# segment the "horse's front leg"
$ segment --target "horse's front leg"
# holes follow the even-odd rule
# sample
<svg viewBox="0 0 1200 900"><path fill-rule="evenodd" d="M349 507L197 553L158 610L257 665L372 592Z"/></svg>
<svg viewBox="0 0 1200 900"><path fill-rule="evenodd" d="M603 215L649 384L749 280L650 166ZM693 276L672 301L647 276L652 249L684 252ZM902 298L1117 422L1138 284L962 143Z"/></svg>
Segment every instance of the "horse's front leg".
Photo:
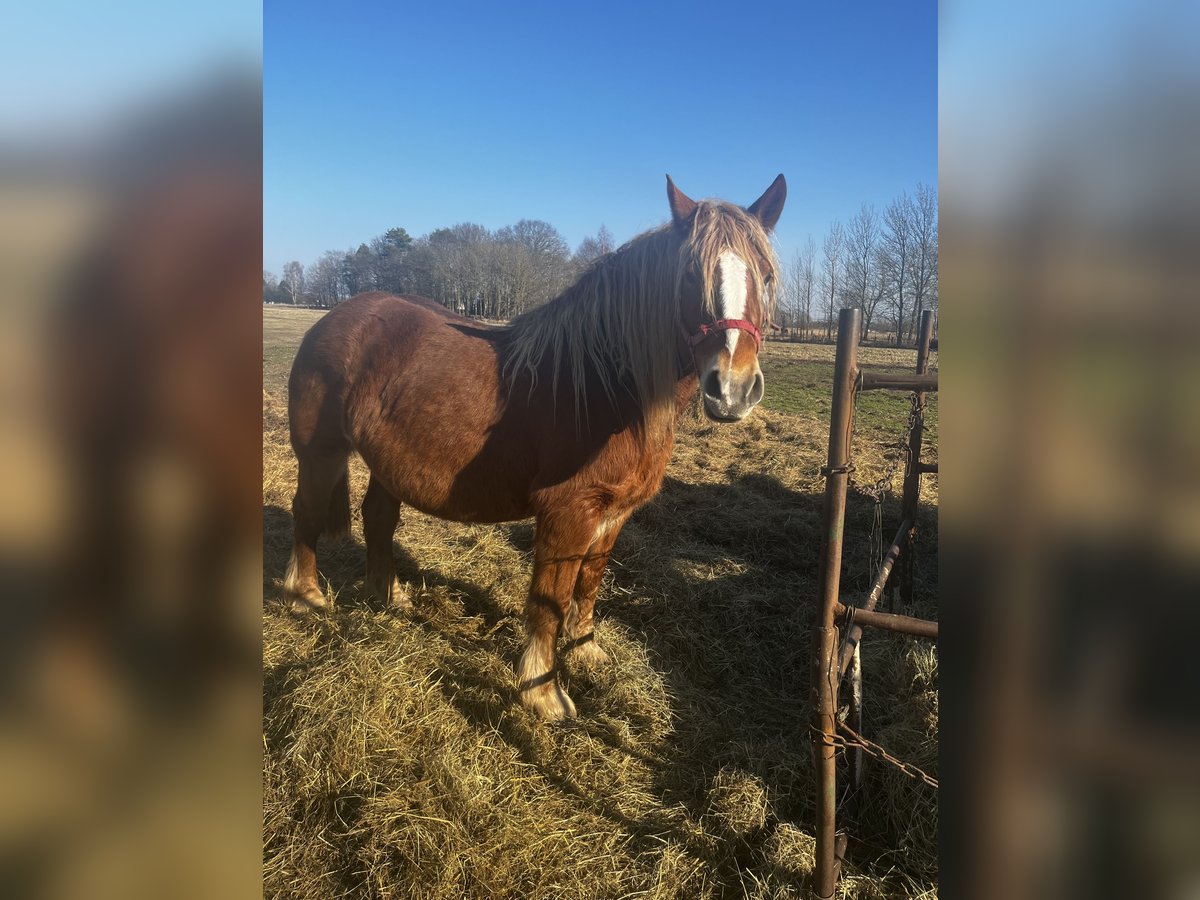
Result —
<svg viewBox="0 0 1200 900"><path fill-rule="evenodd" d="M566 650L572 653L572 658L587 665L600 665L609 662L609 656L596 642L593 618L594 607L611 552L626 516L616 520L602 521L594 539L581 564L565 626L565 635L568 642Z"/></svg>
<svg viewBox="0 0 1200 900"><path fill-rule="evenodd" d="M556 645L571 604L582 561L595 531L595 518L558 513L539 516L536 529L533 574L525 611L527 643L517 667L518 685L522 702L543 718L555 720L576 715L574 704L559 682L556 661Z"/></svg>

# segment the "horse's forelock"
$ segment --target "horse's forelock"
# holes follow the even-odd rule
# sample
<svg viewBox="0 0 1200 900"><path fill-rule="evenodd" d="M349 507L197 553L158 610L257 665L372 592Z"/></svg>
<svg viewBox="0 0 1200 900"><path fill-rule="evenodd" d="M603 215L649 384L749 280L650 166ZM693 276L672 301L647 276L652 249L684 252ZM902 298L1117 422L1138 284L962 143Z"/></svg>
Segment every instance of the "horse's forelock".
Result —
<svg viewBox="0 0 1200 900"><path fill-rule="evenodd" d="M680 250L690 256L700 275L705 312L711 316L717 316L716 284L721 254L731 251L746 264L767 319L773 317L775 310L775 287L779 282L779 264L770 237L754 217L738 207L721 201L702 201L698 206L689 239Z"/></svg>

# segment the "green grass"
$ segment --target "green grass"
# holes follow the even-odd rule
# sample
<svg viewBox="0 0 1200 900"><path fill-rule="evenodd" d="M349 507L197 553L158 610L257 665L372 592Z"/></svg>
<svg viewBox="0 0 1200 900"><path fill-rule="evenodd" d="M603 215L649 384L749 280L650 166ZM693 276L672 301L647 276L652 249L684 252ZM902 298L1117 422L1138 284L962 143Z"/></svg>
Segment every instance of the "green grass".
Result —
<svg viewBox="0 0 1200 900"><path fill-rule="evenodd" d="M765 344L760 357L766 386L763 407L780 412L828 423L832 396L834 349L831 345L769 342ZM871 391L860 393L856 403L856 438L889 443L903 433L911 407L908 393L889 391ZM911 372L915 370L916 350L863 347L859 349L859 366L864 369L886 372ZM926 425L927 443L936 445L938 416L937 393L927 395ZM937 354L931 358L931 371L936 371Z"/></svg>

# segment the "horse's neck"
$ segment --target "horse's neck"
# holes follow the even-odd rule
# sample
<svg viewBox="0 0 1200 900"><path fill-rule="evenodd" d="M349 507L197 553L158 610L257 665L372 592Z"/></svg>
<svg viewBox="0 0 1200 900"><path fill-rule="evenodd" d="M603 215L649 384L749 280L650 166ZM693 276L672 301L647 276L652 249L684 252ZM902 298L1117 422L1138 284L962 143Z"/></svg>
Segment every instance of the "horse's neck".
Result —
<svg viewBox="0 0 1200 900"><path fill-rule="evenodd" d="M698 374L693 370L683 375L677 383L676 388L676 409L677 415L682 415L698 390Z"/></svg>

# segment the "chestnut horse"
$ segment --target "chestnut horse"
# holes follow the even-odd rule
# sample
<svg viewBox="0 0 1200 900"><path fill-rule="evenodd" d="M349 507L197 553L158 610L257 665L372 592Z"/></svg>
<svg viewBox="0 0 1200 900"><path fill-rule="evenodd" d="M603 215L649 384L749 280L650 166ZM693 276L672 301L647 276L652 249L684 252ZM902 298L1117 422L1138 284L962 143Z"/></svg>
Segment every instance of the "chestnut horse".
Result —
<svg viewBox="0 0 1200 900"><path fill-rule="evenodd" d="M290 435L300 468L293 507L294 544L283 587L297 611L326 605L317 578L315 549L320 533L346 533L350 519L346 460L355 450L371 472L362 508L367 557L367 589L386 602L408 606L408 597L395 576L392 543L402 502L443 519L492 523L536 517L532 580L525 609L527 642L517 667L521 700L548 720L575 715L574 704L557 680L556 647L562 633L576 658L589 663L608 659L593 638L593 607L611 549L626 519L658 491L671 452L677 418L699 385L706 414L720 423L741 420L763 398L764 383L758 360L761 332L772 312L779 267L769 238L785 203L786 185L782 175L747 209L719 201L693 201L666 179L672 221L601 257L561 296L502 327L482 326L423 298L370 293L351 298L328 313L304 336L289 378Z"/></svg>

